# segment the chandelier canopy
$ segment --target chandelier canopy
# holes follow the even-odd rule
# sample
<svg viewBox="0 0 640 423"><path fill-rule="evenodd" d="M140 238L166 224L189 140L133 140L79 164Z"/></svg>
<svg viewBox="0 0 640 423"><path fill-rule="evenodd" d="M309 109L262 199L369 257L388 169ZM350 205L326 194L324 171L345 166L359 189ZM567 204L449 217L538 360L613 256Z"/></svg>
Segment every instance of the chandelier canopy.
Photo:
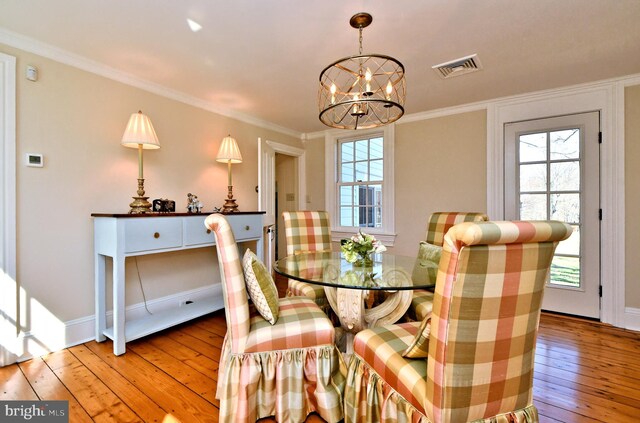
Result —
<svg viewBox="0 0 640 423"><path fill-rule="evenodd" d="M364 28L371 24L372 16L367 13L358 13L350 18L350 25L359 30L359 54L341 59L327 66L320 74L318 96L319 118L326 126L343 129L365 129L386 125L399 119L404 113L404 104L406 92L404 73L404 67L401 62L389 56L376 54L362 54L362 33Z"/></svg>

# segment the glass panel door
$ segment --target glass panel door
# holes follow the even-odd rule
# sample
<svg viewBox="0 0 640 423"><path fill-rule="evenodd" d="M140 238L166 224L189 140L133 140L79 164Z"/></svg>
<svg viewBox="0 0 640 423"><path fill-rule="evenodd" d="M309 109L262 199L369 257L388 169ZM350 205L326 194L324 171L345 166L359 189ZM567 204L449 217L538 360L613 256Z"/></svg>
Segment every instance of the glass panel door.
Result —
<svg viewBox="0 0 640 423"><path fill-rule="evenodd" d="M591 317L599 317L599 146L598 142L599 124L599 112L507 124L505 130L505 215L508 219L531 220L559 220L570 224L574 230L570 238L559 244L553 259L543 305L544 309Z"/></svg>

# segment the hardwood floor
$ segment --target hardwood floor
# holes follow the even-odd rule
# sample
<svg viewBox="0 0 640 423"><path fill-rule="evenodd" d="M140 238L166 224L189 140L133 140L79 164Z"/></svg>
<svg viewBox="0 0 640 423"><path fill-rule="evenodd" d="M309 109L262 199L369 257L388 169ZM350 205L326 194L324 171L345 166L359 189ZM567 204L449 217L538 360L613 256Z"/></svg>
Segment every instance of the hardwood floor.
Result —
<svg viewBox="0 0 640 423"><path fill-rule="evenodd" d="M128 344L126 354L118 357L112 355L112 342L90 342L25 362L0 368L0 399L32 399L69 400L71 422L109 421L182 422L218 422L218 404L214 397L220 350L226 328L223 312L218 312ZM534 389L534 402L540 413L542 422L639 422L640 416L640 333L618 329L597 323L548 314L544 314L541 321L536 357ZM311 415L306 422L322 422L319 417ZM273 422L272 418L261 422Z"/></svg>

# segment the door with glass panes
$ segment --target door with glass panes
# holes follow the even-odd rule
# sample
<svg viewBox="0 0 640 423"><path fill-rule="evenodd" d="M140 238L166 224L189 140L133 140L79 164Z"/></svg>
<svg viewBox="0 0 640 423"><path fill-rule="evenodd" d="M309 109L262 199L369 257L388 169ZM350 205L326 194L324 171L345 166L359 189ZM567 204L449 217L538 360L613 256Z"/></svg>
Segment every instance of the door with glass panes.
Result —
<svg viewBox="0 0 640 423"><path fill-rule="evenodd" d="M505 124L505 219L536 220L559 220L570 224L574 230L570 238L560 243L554 256L544 295L543 309L575 315L596 318L600 317L600 217L599 184L599 111Z"/></svg>

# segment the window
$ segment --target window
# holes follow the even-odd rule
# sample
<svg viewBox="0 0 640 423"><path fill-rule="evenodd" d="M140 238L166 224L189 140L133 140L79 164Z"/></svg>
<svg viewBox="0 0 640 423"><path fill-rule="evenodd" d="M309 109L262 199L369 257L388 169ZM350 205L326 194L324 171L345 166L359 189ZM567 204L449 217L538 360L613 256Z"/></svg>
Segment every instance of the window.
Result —
<svg viewBox="0 0 640 423"><path fill-rule="evenodd" d="M364 139L344 140L338 141L338 188L339 192L338 207L340 226L349 227L382 228L382 204L384 156L383 151L383 138L381 133Z"/></svg>
<svg viewBox="0 0 640 423"><path fill-rule="evenodd" d="M332 231L334 241L350 236L361 228L368 233L373 233L388 246L392 246L394 240L393 145L394 125L388 125L383 128L366 131L358 131L356 136L342 136L345 132L333 132L325 136L326 170L326 190L325 195L326 207L332 217Z"/></svg>
<svg viewBox="0 0 640 423"><path fill-rule="evenodd" d="M517 172L520 179L516 194L519 207L519 218L525 220L544 220L553 219L572 224L574 231L568 240L559 244L551 266L550 283L580 288L580 256L581 198L581 164L580 149L581 131L579 127L522 134L518 136Z"/></svg>

